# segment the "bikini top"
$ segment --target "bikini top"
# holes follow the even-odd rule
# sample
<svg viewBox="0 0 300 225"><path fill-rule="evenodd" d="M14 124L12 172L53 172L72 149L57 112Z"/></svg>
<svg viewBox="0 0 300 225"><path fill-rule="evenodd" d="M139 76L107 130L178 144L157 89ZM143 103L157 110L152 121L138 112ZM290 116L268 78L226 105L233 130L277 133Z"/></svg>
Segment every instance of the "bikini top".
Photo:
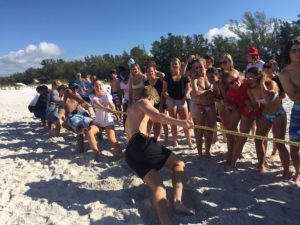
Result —
<svg viewBox="0 0 300 225"><path fill-rule="evenodd" d="M144 81L142 77L139 82L136 84L133 83L133 79L131 76L132 88L133 89L144 88Z"/></svg>
<svg viewBox="0 0 300 225"><path fill-rule="evenodd" d="M267 104L265 100L266 99L260 98L262 99L258 99L254 100L258 103L265 104ZM272 100L270 101L272 102L276 100L278 97L279 99L279 93L278 92L276 93L275 94Z"/></svg>
<svg viewBox="0 0 300 225"><path fill-rule="evenodd" d="M199 84L197 84L198 90L201 91L206 89L204 88Z"/></svg>

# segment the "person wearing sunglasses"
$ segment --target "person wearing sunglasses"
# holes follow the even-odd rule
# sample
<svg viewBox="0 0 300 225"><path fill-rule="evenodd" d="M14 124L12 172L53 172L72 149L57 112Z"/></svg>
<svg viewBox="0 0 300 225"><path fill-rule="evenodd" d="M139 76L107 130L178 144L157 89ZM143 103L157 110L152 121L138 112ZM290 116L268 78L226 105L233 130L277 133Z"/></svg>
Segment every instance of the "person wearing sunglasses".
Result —
<svg viewBox="0 0 300 225"><path fill-rule="evenodd" d="M214 101L213 96L213 91L212 86L208 80L206 74L206 62L204 58L194 59L191 64L192 64L192 78L191 105L190 103L191 109L191 115L193 119L194 124L214 128L216 117L216 113ZM207 156L211 156L210 152L210 148L212 143L213 132L209 131L204 131L201 129L195 128L194 131L199 158L202 158L202 140L204 134L205 140L205 148Z"/></svg>
<svg viewBox="0 0 300 225"><path fill-rule="evenodd" d="M253 106L249 98L248 93L248 87L246 82L240 78L239 72L234 71L229 72L223 72L222 82L226 88L226 99L228 103L227 108L232 113L227 114L226 121L227 125L226 129L231 130L237 131L237 126L240 121L240 126L239 131L243 133L249 133L251 129L253 122L261 115L260 105L257 107ZM236 163L238 159L241 155L243 147L247 139L248 138L242 137L234 137L231 135L227 135L228 152L227 157L227 163L236 168Z"/></svg>
<svg viewBox="0 0 300 225"><path fill-rule="evenodd" d="M296 142L300 143L300 37L290 40L286 45L284 53L284 58L287 65L280 73L279 77L283 87L285 91L288 96L294 103L291 113L290 120L289 134L290 140ZM294 167L295 167L295 174L294 181L298 184L300 184L300 147L290 145L290 152Z"/></svg>
<svg viewBox="0 0 300 225"><path fill-rule="evenodd" d="M277 69L277 62L273 59L266 61L264 65L263 66L263 71L269 79L275 81L279 89L279 96L281 100L285 98L286 96L286 95L279 79L279 77L276 73ZM273 150L269 158L270 161L274 161L276 157L277 153L277 149L275 143L273 143Z"/></svg>
<svg viewBox="0 0 300 225"><path fill-rule="evenodd" d="M220 62L220 67L219 78L220 82L218 82L219 96L219 103L217 108L220 118L221 121L225 128L231 130L235 130L240 119L240 113L237 106L230 105L226 98L226 92L229 87L227 83L228 82L223 82L223 73L238 74L239 76L239 72L234 68L234 63L232 57L229 53L226 53L221 57ZM232 156L233 148L234 136L229 134L226 134L226 138L229 155L228 153L227 158L227 163L230 165Z"/></svg>
<svg viewBox="0 0 300 225"><path fill-rule="evenodd" d="M190 91L190 81L189 77L181 75L181 61L177 58L172 58L170 65L170 73L165 76L163 82L163 90L162 92L166 100L167 109L170 116L177 119L177 112L179 117L184 120L188 118L188 110L186 100L188 98ZM177 135L177 128L176 124L171 126L171 131L173 139L173 146L176 147L178 146ZM192 146L191 138L189 130L184 129L185 134L189 147L193 147Z"/></svg>
<svg viewBox="0 0 300 225"><path fill-rule="evenodd" d="M279 96L279 89L276 83L267 77L267 75L254 66L246 71L245 77L247 81L248 87L248 93L251 100L254 104L257 103L261 104L262 111L262 115L257 121L257 129L256 134L260 136L267 136L271 128L273 127L273 132L274 138L276 138L284 140L286 131L287 120L286 113L282 105L282 102ZM282 177L285 179L289 178L291 174L289 170L290 158L289 153L284 144L278 143L274 143L279 151L279 155L283 166L283 173ZM266 153L266 146L262 140L255 139L255 143L258 161L258 166L253 171L264 172L265 167Z"/></svg>

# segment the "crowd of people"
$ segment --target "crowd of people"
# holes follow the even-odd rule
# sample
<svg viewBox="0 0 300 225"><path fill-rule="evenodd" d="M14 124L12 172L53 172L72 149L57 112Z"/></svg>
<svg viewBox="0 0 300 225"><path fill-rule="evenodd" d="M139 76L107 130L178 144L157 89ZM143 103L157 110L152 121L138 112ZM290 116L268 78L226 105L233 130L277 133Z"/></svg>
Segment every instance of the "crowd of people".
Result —
<svg viewBox="0 0 300 225"><path fill-rule="evenodd" d="M172 177L174 189L173 205L176 212L192 215L194 212L183 205L181 200L184 172L184 162L164 145L160 139L161 131L164 130L164 144L168 143L169 123L174 150L178 145L178 130L182 128L188 147L194 148L191 137L194 133L199 158L211 157L210 149L213 143L218 140L215 132L198 129L193 125L201 125L213 128L217 127L217 121L226 130L248 133L252 130L256 135L267 136L271 129L274 137L285 140L287 124L287 116L283 104L283 100L287 95L294 103L291 115L289 134L291 141L300 143L300 39L296 38L287 43L285 54L286 67L277 74L277 62L272 59L260 59L258 50L254 47L249 48L245 55L249 63L243 74L234 68L234 60L228 52L219 59L220 68L216 68L214 58L210 56L191 55L186 61L182 62L177 58L173 58L170 63L170 71L166 74L158 71L155 61L146 61L142 68L131 58L128 63L129 70L123 67L111 70L110 77L110 91L104 86L102 81L93 76L88 75L83 79L79 72L76 76L76 80L66 87L56 80L49 91L46 85L38 88L38 94L30 105L30 109L44 124L47 119L52 136L58 136L62 126L77 133L84 133L87 137L90 148L94 151L97 162L101 159L95 135L105 130L109 141L115 151L115 155L120 159L124 155L128 164L152 190L152 197L154 208L161 224L167 224L171 222L167 212L166 193L158 170L164 166L174 171ZM283 169L282 179L290 179L292 174L289 168L291 157L295 170L294 180L300 183L300 154L299 147L290 145L290 153L284 144L274 142L270 161L274 160L278 150ZM242 156L242 149L248 138L229 134L223 134L222 141L227 143L226 163L235 168L238 161ZM255 146L258 162L257 167L252 169L255 172L264 172L266 164L266 142L255 138ZM122 120L127 140L126 152L122 152L115 135L113 115L116 120ZM202 151L204 142L205 155ZM95 118L90 117L95 114Z"/></svg>

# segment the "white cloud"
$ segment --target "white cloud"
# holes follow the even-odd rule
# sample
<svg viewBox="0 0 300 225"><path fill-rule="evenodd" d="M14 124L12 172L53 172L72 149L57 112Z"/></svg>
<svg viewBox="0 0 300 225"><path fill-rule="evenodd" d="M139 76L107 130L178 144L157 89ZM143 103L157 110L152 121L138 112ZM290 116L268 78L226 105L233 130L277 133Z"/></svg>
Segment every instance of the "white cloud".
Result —
<svg viewBox="0 0 300 225"><path fill-rule="evenodd" d="M42 42L38 45L30 44L24 49L26 50L21 49L17 51L12 51L5 55L0 57L0 76L7 76L12 74L16 72L23 72L30 67L34 67L36 68L41 66L40 63L43 59L52 58L54 59L61 56L62 52L60 48L56 44L44 42Z"/></svg>
<svg viewBox="0 0 300 225"><path fill-rule="evenodd" d="M210 42L214 39L213 38L217 36L230 37L238 38L236 34L235 34L231 31L229 29L229 24L225 24L223 27L219 28L213 28L208 31L204 36L204 37L208 39L209 43Z"/></svg>

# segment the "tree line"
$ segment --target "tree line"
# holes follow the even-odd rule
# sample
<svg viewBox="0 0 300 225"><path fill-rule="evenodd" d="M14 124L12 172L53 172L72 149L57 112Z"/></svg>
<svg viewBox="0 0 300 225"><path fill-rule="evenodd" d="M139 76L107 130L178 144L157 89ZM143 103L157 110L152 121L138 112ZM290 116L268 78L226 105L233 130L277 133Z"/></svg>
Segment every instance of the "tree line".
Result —
<svg viewBox="0 0 300 225"><path fill-rule="evenodd" d="M59 79L67 82L75 79L75 75L78 71L84 74L96 75L99 78L104 80L109 78L110 69L122 66L127 67L127 61L132 57L141 67L146 60L154 60L157 64L159 70L165 73L169 72L169 65L171 58L176 57L183 61L187 59L189 55L193 54L206 55L212 55L215 59L215 65L218 66L218 61L224 53L230 53L234 60L235 68L241 71L245 69L247 62L245 57L245 53L248 48L253 46L258 48L260 56L263 60L275 59L278 63L280 69L285 65L282 56L286 42L292 38L300 35L300 14L296 21L288 22L273 18L267 19L265 14L261 12L252 13L247 11L240 21L230 20L229 28L237 37L231 37L215 36L212 41L208 41L202 34L186 35L174 35L170 33L165 37L160 37L160 40L154 41L149 55L143 47L139 46L133 47L129 53L124 51L122 55L116 55L106 54L98 56L90 55L81 60L66 61L62 59L46 59L41 61L41 68L30 68L22 73L16 73L8 77L0 77L0 85L13 84L17 82L21 82L27 84L31 84L34 79L38 79L41 83L48 83L54 80Z"/></svg>

